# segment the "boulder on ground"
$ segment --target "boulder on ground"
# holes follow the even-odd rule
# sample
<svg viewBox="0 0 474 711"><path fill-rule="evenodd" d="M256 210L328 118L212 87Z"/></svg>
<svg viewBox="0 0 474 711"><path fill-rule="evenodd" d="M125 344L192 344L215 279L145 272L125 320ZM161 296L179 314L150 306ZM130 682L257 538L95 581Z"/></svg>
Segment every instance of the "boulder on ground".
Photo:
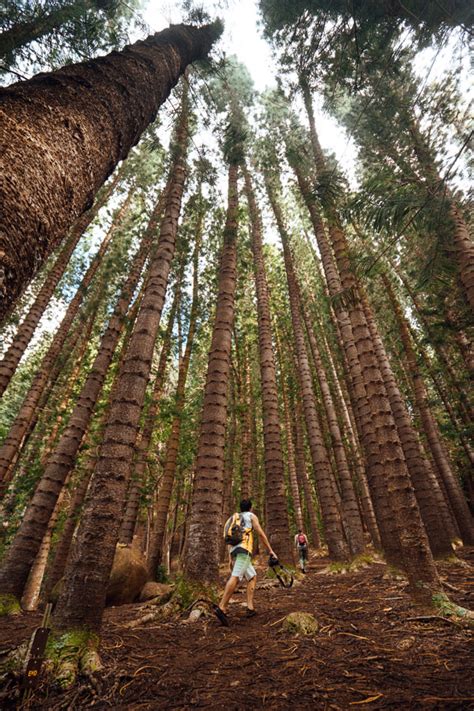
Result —
<svg viewBox="0 0 474 711"><path fill-rule="evenodd" d="M148 570L145 558L141 552L133 548L126 546L117 546L112 569L107 589L106 600L106 604L115 606L134 602L139 596L142 589L148 578Z"/></svg>
<svg viewBox="0 0 474 711"><path fill-rule="evenodd" d="M140 593L139 600L141 602L145 602L152 599L157 598L162 598L170 594L173 588L172 585L150 581L149 580L143 587Z"/></svg>
<svg viewBox="0 0 474 711"><path fill-rule="evenodd" d="M283 628L287 631L293 634L313 635L317 633L319 626L314 616L309 613L301 612L294 612L287 615L283 621Z"/></svg>

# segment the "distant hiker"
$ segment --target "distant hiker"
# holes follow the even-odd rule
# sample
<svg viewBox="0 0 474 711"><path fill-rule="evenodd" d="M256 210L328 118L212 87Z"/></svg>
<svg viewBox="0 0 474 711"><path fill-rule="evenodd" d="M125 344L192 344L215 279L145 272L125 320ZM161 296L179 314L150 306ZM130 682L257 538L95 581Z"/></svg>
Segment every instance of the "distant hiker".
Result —
<svg viewBox="0 0 474 711"><path fill-rule="evenodd" d="M306 563L308 555L308 540L306 535L300 528L295 536L295 545L297 549L299 558L299 564L301 569L303 573L306 573Z"/></svg>
<svg viewBox="0 0 474 711"><path fill-rule="evenodd" d="M229 552L229 559L231 571L231 575L228 580L220 603L214 607L215 614L223 626L228 626L227 610L229 602L238 585L244 578L247 582L247 606L246 617L253 617L256 613L254 606L254 595L256 584L256 572L252 564L253 538L254 531L259 535L261 540L267 549L270 555L275 556L267 537L260 524L256 515L251 512L252 504L251 499L243 499L240 503L240 513L233 514L226 523L224 529L224 535L226 543L231 546Z"/></svg>

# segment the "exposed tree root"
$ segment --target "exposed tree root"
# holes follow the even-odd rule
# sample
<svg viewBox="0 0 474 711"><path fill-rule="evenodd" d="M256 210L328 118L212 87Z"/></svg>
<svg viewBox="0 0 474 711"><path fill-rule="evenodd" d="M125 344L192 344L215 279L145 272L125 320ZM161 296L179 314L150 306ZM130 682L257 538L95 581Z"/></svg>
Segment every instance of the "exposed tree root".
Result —
<svg viewBox="0 0 474 711"><path fill-rule="evenodd" d="M45 665L56 683L63 689L70 688L76 681L78 674L82 673L89 677L101 670L102 666L98 652L99 639L97 635L84 630L71 630L71 631L50 637L46 650L46 660Z"/></svg>
<svg viewBox="0 0 474 711"><path fill-rule="evenodd" d="M207 600L212 603L217 603L218 599L217 590L213 587L191 582L182 577L178 579L172 591L152 600L147 603L147 608L152 607L154 608L150 611L127 624L127 628L136 628L156 621L180 617L184 612L188 612L195 607L196 603L201 600ZM206 613L206 606L204 602L201 607L201 615Z"/></svg>
<svg viewBox="0 0 474 711"><path fill-rule="evenodd" d="M440 612L440 617L447 617L454 620L467 622L468 626L474 626L474 612L466 608L460 606L452 602L445 593L440 592L434 594L432 597L433 606Z"/></svg>
<svg viewBox="0 0 474 711"><path fill-rule="evenodd" d="M0 597L0 616L14 615L21 614L22 610L21 609L20 601L14 595L10 594L2 594Z"/></svg>

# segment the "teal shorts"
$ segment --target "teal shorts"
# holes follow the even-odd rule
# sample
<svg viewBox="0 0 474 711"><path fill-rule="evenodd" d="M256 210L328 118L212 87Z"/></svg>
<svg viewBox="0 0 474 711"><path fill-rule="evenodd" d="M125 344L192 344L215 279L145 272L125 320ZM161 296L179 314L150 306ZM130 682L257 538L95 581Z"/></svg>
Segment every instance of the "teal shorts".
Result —
<svg viewBox="0 0 474 711"><path fill-rule="evenodd" d="M244 578L249 581L256 576L256 572L252 564L252 560L251 556L247 554L239 553L235 558L233 569L231 575L237 577L241 582Z"/></svg>

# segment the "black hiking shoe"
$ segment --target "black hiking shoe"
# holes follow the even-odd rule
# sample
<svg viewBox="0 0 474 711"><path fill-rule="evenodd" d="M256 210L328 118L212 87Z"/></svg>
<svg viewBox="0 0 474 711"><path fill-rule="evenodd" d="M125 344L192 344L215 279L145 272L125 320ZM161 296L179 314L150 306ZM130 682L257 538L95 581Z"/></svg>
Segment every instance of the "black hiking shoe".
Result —
<svg viewBox="0 0 474 711"><path fill-rule="evenodd" d="M257 615L257 613L255 609L246 608L246 616L247 618L251 618Z"/></svg>
<svg viewBox="0 0 474 711"><path fill-rule="evenodd" d="M213 610L216 616L222 625L226 627L229 627L229 623L227 615L221 609L218 605L213 605Z"/></svg>

